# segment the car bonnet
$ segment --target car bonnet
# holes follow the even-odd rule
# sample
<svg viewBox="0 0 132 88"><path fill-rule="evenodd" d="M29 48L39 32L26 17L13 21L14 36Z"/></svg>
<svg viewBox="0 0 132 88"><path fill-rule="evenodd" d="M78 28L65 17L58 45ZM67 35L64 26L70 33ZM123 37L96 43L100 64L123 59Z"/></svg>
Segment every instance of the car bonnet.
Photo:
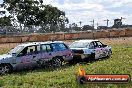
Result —
<svg viewBox="0 0 132 88"><path fill-rule="evenodd" d="M0 55L0 60L3 59L12 57L12 55L6 54L2 54L4 55Z"/></svg>

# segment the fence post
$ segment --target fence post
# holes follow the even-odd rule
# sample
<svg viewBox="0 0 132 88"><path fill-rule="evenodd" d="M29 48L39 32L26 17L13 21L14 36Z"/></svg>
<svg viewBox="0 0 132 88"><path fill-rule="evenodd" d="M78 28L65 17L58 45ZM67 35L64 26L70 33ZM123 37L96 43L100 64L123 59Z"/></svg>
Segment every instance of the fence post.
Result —
<svg viewBox="0 0 132 88"><path fill-rule="evenodd" d="M124 37L128 37L126 35L126 32L127 28L125 29L125 33Z"/></svg>
<svg viewBox="0 0 132 88"><path fill-rule="evenodd" d="M95 34L94 33L96 32L92 31L93 35L93 39L95 39Z"/></svg>

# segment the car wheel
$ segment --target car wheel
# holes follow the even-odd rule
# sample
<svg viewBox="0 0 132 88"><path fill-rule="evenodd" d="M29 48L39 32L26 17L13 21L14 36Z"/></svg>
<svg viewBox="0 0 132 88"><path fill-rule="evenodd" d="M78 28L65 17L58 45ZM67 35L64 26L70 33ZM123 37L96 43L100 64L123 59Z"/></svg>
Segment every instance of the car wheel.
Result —
<svg viewBox="0 0 132 88"><path fill-rule="evenodd" d="M54 58L52 61L52 66L55 67L60 67L62 64L62 60L61 62L60 58Z"/></svg>
<svg viewBox="0 0 132 88"><path fill-rule="evenodd" d="M91 53L90 58L89 59L94 61L95 59L95 53Z"/></svg>
<svg viewBox="0 0 132 88"><path fill-rule="evenodd" d="M7 65L1 65L0 68L0 74L6 74L11 72L12 71L11 66Z"/></svg>
<svg viewBox="0 0 132 88"><path fill-rule="evenodd" d="M40 59L37 61L38 67L42 67L44 64L44 62Z"/></svg>
<svg viewBox="0 0 132 88"><path fill-rule="evenodd" d="M113 51L109 50L107 57L110 57L112 53L112 52Z"/></svg>

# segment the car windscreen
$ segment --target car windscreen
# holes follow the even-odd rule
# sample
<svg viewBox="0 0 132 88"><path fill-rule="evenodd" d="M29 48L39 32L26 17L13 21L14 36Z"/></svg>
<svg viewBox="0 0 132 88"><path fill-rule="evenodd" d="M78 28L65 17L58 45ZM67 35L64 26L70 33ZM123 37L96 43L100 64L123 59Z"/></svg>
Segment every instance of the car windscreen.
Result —
<svg viewBox="0 0 132 88"><path fill-rule="evenodd" d="M73 43L68 47L73 48L84 48L88 47L89 43L85 42L87 43L81 42L75 42Z"/></svg>
<svg viewBox="0 0 132 88"><path fill-rule="evenodd" d="M13 54L13 53L17 54L23 50L24 46L18 46L14 48L15 49L10 50L8 54Z"/></svg>

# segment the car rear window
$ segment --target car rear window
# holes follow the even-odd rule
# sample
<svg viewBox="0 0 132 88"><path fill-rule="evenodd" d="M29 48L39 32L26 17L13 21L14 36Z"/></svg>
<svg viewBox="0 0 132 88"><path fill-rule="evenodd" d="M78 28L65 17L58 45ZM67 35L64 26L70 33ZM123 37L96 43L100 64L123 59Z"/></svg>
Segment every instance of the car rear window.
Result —
<svg viewBox="0 0 132 88"><path fill-rule="evenodd" d="M53 43L55 44L51 44L53 48L53 51L57 51L66 50L68 48L65 44L61 43Z"/></svg>
<svg viewBox="0 0 132 88"><path fill-rule="evenodd" d="M65 50L69 48L65 45L63 44L62 44L58 44L61 50Z"/></svg>

